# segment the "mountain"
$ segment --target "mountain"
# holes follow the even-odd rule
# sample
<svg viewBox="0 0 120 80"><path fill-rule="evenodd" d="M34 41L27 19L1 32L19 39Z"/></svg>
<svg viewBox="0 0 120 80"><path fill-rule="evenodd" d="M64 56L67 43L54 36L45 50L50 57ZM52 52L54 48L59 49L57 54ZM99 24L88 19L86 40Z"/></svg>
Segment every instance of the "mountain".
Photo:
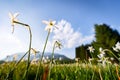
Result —
<svg viewBox="0 0 120 80"><path fill-rule="evenodd" d="M10 55L4 59L2 60L13 61L15 59L16 60L20 60L21 58L21 56L22 58L25 53L21 52L23 53L16 53L12 55ZM58 53L55 53L54 55L54 59L58 59L61 58L63 60L69 60L71 59L67 57ZM32 53L31 52L30 59L31 60L35 59L34 58L38 59L41 58L42 53L41 55L41 53L37 53L36 56ZM44 58L47 59L47 58L51 59L52 55L52 53L48 52L47 51L44 55ZM24 60L27 60L28 58L28 53L24 58Z"/></svg>

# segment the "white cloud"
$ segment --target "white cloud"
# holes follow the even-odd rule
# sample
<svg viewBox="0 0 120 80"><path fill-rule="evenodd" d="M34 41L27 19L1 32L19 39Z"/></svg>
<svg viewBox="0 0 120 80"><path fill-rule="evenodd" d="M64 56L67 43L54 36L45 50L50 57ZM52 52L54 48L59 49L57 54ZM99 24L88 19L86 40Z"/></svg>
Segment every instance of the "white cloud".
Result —
<svg viewBox="0 0 120 80"><path fill-rule="evenodd" d="M74 30L69 22L68 22L64 20L60 20L62 21L58 22L57 26L60 28L53 31L54 33L53 39L57 39L63 42L64 47L67 48L72 48L79 45L91 42L94 38L94 35L83 36L82 33L79 32Z"/></svg>

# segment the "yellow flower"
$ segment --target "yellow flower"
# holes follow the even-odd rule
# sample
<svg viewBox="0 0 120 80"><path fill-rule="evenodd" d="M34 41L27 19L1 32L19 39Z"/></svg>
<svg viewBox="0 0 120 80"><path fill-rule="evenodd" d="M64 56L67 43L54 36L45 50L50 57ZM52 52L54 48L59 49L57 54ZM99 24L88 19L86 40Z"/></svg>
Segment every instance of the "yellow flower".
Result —
<svg viewBox="0 0 120 80"><path fill-rule="evenodd" d="M14 13L16 14L9 13L9 18L10 16L11 23L13 27L12 30L12 34L14 32L14 28L15 22L19 21L15 18L20 14L18 13Z"/></svg>
<svg viewBox="0 0 120 80"><path fill-rule="evenodd" d="M48 20L50 21L43 20L42 22L47 25L45 29L46 30L50 31L49 30L52 32L52 28L55 27L57 28L55 24L56 24L56 21Z"/></svg>

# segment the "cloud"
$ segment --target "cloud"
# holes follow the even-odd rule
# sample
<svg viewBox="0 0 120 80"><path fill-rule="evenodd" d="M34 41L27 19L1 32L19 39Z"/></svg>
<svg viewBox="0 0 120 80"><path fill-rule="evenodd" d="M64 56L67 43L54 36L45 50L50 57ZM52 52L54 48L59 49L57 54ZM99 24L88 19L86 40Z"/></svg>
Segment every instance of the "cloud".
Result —
<svg viewBox="0 0 120 80"><path fill-rule="evenodd" d="M94 35L83 36L83 34L78 31L75 31L72 27L72 25L68 22L64 20L60 20L62 21L59 21L57 25L57 26L60 28L53 31L54 33L53 39L55 40L59 40L62 41L65 48L72 48L76 46L78 46L82 44L90 43L94 38Z"/></svg>

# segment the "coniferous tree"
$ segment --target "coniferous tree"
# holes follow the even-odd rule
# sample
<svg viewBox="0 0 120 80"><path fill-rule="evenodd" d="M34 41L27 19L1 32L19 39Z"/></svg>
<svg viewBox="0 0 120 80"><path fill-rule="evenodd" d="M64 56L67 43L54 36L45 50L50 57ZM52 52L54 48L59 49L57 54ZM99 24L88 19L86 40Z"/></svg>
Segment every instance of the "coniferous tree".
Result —
<svg viewBox="0 0 120 80"><path fill-rule="evenodd" d="M99 55L99 48L102 47L104 49L108 49L112 50L112 48L119 40L120 42L120 36L118 32L116 31L118 30L114 30L107 25L105 24L101 24L103 25L95 25L95 35L96 41L92 42L92 44L93 44L95 49L96 49Z"/></svg>
<svg viewBox="0 0 120 80"><path fill-rule="evenodd" d="M81 58L81 60L87 59L89 57L91 57L90 54L87 49L89 45L93 46L95 49L95 51L93 55L95 56L93 57L97 57L97 56L99 53L99 48L102 47L104 49L108 49L113 51L112 47L119 41L120 41L120 35L117 30L112 30L114 29L110 28L111 27L105 24L101 24L101 25L96 24L95 27L95 38L97 39L90 44L88 45L83 46L85 45L81 45L81 46L76 48L76 57L79 58L77 57ZM110 56L112 55L107 55ZM87 55L87 58L86 57Z"/></svg>

